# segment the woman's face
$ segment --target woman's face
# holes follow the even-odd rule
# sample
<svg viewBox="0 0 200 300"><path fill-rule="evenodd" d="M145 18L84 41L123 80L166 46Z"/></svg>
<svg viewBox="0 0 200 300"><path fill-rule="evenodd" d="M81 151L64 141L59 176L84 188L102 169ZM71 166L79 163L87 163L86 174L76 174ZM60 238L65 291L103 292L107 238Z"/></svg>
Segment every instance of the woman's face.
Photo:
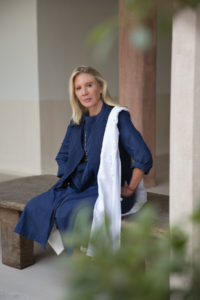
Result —
<svg viewBox="0 0 200 300"><path fill-rule="evenodd" d="M86 108L91 112L97 110L98 110L98 108L102 103L100 95L102 91L102 88L92 75L85 73L81 73L75 77L74 84L74 91L76 96L82 105Z"/></svg>

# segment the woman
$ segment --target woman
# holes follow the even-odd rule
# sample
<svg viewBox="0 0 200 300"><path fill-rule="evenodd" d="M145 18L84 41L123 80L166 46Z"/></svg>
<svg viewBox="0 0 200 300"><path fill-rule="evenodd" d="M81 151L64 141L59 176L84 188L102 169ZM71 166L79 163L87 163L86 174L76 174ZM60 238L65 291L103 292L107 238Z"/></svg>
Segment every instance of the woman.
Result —
<svg viewBox="0 0 200 300"><path fill-rule="evenodd" d="M91 218L98 195L98 174L100 163L100 157L105 130L108 119L111 112L115 106L108 91L107 84L99 72L90 67L85 66L81 66L74 69L69 82L69 88L70 98L73 114L64 139L56 158L58 165L58 172L57 176L60 178L56 184L46 192L39 195L30 200L26 206L16 227L15 232L28 238L39 242L44 249L53 227L54 222L60 233L72 230L73 221L78 208L83 205L89 208L91 212ZM152 166L152 156L141 135L135 128L130 119L130 113L126 110L122 110L118 116L119 143L118 141L121 164L121 195L123 199L121 203L121 209L122 213L126 213L133 207L135 199L135 192L142 179L144 174L147 174Z"/></svg>

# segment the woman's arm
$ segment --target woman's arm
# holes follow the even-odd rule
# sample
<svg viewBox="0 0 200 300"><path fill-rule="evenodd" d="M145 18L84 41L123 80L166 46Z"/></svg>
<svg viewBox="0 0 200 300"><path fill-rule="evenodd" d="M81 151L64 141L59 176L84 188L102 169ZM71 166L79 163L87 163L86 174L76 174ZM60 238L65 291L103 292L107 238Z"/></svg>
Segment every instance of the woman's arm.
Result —
<svg viewBox="0 0 200 300"><path fill-rule="evenodd" d="M119 115L118 125L119 129L119 138L121 143L123 147L126 151L132 158L134 160L131 166L133 168L137 168L144 171L145 174L149 174L148 173L151 168L153 162L151 153L139 131L136 129L131 120L129 112L125 111L121 111Z"/></svg>
<svg viewBox="0 0 200 300"><path fill-rule="evenodd" d="M127 182L125 182L125 185L121 187L121 195L124 197L128 197L132 195L136 190L136 189L138 186L144 175L144 171L141 170L137 168L134 168L133 170L131 179L129 184L129 186Z"/></svg>
<svg viewBox="0 0 200 300"><path fill-rule="evenodd" d="M57 178L58 177L62 177L64 173L65 167L68 159L68 155L70 140L70 135L71 121L67 129L65 136L58 153L55 159L56 159L58 166Z"/></svg>
<svg viewBox="0 0 200 300"><path fill-rule="evenodd" d="M131 166L133 170L131 179L129 183L125 182L125 184L122 188L121 192L124 197L132 195L135 191L137 187L142 179L144 175L148 173L152 166L153 161L152 160L152 156L150 151L143 139L141 135L134 126L130 118L130 114L126 111L122 111L119 115L119 120L118 124L119 130L119 135L120 141L122 145L126 151L132 158L133 162Z"/></svg>

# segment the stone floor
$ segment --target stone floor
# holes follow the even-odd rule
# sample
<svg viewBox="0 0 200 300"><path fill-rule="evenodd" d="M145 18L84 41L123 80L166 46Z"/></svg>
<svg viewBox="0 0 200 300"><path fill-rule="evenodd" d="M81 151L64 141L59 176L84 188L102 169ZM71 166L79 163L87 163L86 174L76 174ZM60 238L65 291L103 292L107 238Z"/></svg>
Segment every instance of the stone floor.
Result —
<svg viewBox="0 0 200 300"><path fill-rule="evenodd" d="M64 257L66 260L64 252L60 257L56 256L49 246L45 252L36 242L35 245L35 249L36 263L32 266L22 270L18 270L4 265L0 262L0 300L58 300L63 299L63 295L66 294L67 278L67 270L62 267ZM162 156L157 159L157 186L147 190L155 193L169 195L169 167L168 169L169 161L167 156ZM16 178L17 176L9 174L0 174L0 182Z"/></svg>
<svg viewBox="0 0 200 300"><path fill-rule="evenodd" d="M45 251L44 251L38 243L34 243L35 264L27 268L20 270L2 264L0 259L0 300L58 300L63 299L63 295L65 294L65 290L67 274L67 271L62 269L62 262L64 258L66 259L65 252L58 257L50 247L49 245ZM0 182L5 182L13 179L20 178L19 176L6 174L0 174ZM0 248L0 256L1 258L1 246Z"/></svg>
<svg viewBox="0 0 200 300"><path fill-rule="evenodd" d="M156 186L148 189L149 192L154 192L160 194L169 195L169 156L167 155L161 155L163 156L158 156L156 159Z"/></svg>
<svg viewBox="0 0 200 300"><path fill-rule="evenodd" d="M52 300L58 300L62 299L65 292L65 287L67 279L67 271L61 267L62 263L61 257L58 258L49 247L45 252L39 245L35 245L36 263L28 268L22 270L18 270L14 268L9 267L0 263L0 300L46 300L44 299ZM63 260L63 254L62 257Z"/></svg>

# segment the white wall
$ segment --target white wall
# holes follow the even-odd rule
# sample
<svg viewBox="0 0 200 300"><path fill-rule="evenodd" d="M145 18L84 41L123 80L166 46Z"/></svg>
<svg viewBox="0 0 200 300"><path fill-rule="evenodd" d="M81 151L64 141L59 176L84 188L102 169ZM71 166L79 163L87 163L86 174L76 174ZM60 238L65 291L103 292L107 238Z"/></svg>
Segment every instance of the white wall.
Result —
<svg viewBox="0 0 200 300"><path fill-rule="evenodd" d="M118 13L118 0L104 0L100 1L94 0L16 0L0 0L0 38L1 42L0 53L0 135L1 139L0 156L0 172L37 174L44 173L56 173L57 167L54 160L63 138L71 115L71 110L68 99L68 79L74 67L81 64L91 65L99 70L108 82L112 96L118 100L118 46L116 41L114 48L104 63L93 61L92 51L87 46L85 41L88 32L101 21ZM170 61L171 40L162 41L158 38L157 77L157 134L156 151L157 155L169 153L169 117Z"/></svg>
<svg viewBox="0 0 200 300"><path fill-rule="evenodd" d="M117 13L118 9L118 0L105 1L87 0L82 1L76 0L0 0L0 38L1 42L0 53L0 135L1 139L0 156L0 172L32 174L49 173L56 173L57 167L54 160L65 133L66 127L70 119L71 111L68 100L68 79L74 67L80 64L92 65L98 69L108 81L113 96L118 99L118 53L117 40L114 49L104 64L95 63L92 58L92 51L87 46L85 41L88 32L101 21Z"/></svg>
<svg viewBox="0 0 200 300"><path fill-rule="evenodd" d="M42 172L47 173L55 172L57 168L54 159L65 133L67 125L71 117L71 110L68 97L68 80L72 71L76 66L81 64L90 65L98 69L107 80L113 97L118 98L118 52L117 41L112 52L104 63L94 61L92 57L92 50L86 45L86 39L88 32L100 22L113 15L118 14L118 0L104 0L100 1L96 0L86 0L82 1L78 0L38 0L38 44L39 66L39 82L40 104L41 132L41 138Z"/></svg>
<svg viewBox="0 0 200 300"><path fill-rule="evenodd" d="M27 101L38 100L38 87L37 52L37 30L36 7L36 0L0 0L0 39L1 43L0 50L0 100L17 100L25 100Z"/></svg>
<svg viewBox="0 0 200 300"><path fill-rule="evenodd" d="M92 65L101 71L108 80L110 88L114 96L118 96L118 49L115 47L105 63L98 63L93 61L92 56L92 52L86 44L86 39L87 33L99 23L109 17L118 13L118 0L103 1L95 0L86 0L82 1L78 0L38 0L38 33L39 55L40 100L50 99L59 100L67 97L67 81L71 72L77 65L84 64Z"/></svg>
<svg viewBox="0 0 200 300"><path fill-rule="evenodd" d="M37 37L36 0L0 0L0 39L1 43L0 50L0 136L1 140L0 155L0 171L16 173L38 173L40 170L40 147L39 104L38 74L37 53Z"/></svg>

